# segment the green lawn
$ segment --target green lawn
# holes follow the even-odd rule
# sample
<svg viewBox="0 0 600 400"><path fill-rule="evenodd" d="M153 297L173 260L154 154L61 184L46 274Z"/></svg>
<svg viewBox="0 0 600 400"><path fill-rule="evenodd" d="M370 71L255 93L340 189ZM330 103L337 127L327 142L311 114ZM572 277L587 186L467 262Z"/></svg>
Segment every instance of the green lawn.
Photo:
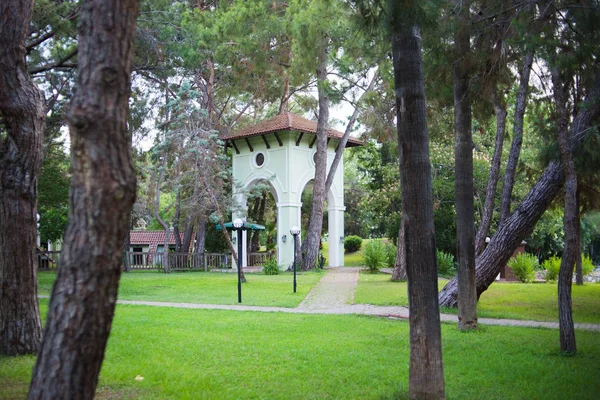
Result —
<svg viewBox="0 0 600 400"><path fill-rule="evenodd" d="M409 357L408 325L406 321L372 317L340 315L312 315L180 309L118 305L99 385L99 398L170 399L379 399L406 398ZM600 333L577 332L578 354L575 358L558 355L558 330L499 327L482 327L478 332L460 333L453 323L442 326L447 399L531 399L552 398L595 399L600 391L600 381L595 378L600 357ZM0 358L0 399L25 398L34 357ZM45 312L48 300L41 300L41 309Z"/></svg>
<svg viewBox="0 0 600 400"><path fill-rule="evenodd" d="M480 317L519 319L526 319L542 321L558 321L557 300L557 283L535 283L531 284L513 283L502 283L496 282L486 291L482 295L478 304L478 313ZM355 295L355 303L381 305L408 305L406 282L390 282L390 275L380 274L370 274L362 271ZM600 284L592 283L587 283L583 286L573 285L573 312L575 322L588 323L600 323ZM439 279L439 289L444 286L447 280ZM457 312L453 309L444 309L443 312Z"/></svg>
<svg viewBox="0 0 600 400"><path fill-rule="evenodd" d="M136 271L122 274L119 289L119 299L126 300L135 300L219 304L237 304L237 274L233 273L191 272L175 272L168 274L155 271ZM323 271L297 273L297 293L293 293L293 276L290 272L272 276L260 274L246 274L247 282L242 287L243 304L257 306L273 306L294 308L299 304L323 275ZM39 293L43 295L49 295L55 276L55 272L39 272Z"/></svg>

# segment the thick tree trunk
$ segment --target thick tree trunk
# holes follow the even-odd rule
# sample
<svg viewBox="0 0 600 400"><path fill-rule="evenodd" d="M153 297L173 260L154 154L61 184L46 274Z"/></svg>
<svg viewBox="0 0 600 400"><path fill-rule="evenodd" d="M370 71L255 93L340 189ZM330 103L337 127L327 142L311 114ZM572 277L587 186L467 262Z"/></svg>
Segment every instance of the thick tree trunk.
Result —
<svg viewBox="0 0 600 400"><path fill-rule="evenodd" d="M5 1L0 3L0 232L0 355L18 355L36 353L41 340L41 326L37 296L37 260L36 249L37 179L42 163L42 143L46 114L43 97L27 73L25 41L32 12L33 0Z"/></svg>
<svg viewBox="0 0 600 400"><path fill-rule="evenodd" d="M318 85L318 91L319 113L316 136L317 136L317 147L315 161L315 174L313 190L312 209L309 226L305 240L302 245L305 251L302 255L302 270L309 270L316 267L319 250L323 219L324 202L326 198L325 185L326 181L327 159L327 135L329 112L329 99L326 87L327 73L326 69L327 65L327 47L323 46L319 55L319 60L316 72Z"/></svg>
<svg viewBox="0 0 600 400"><path fill-rule="evenodd" d="M558 279L558 300L560 343L561 352L576 354L576 343L574 325L572 313L572 301L571 296L573 269L578 255L581 251L580 240L578 228L579 211L577 201L577 178L575 166L569 145L568 116L567 107L567 89L563 79L557 67L552 67L552 79L555 105L558 116L558 140L561 160L565 173L565 207L563 220L565 235L565 244Z"/></svg>
<svg viewBox="0 0 600 400"><path fill-rule="evenodd" d="M530 74L534 56L534 51L529 51L524 58L521 73L515 108L513 131L513 137L505 174L504 181L501 204L500 219L500 225L508 218L510 214L512 190L513 190L517 166L520 155L522 140L524 116L528 91Z"/></svg>
<svg viewBox="0 0 600 400"><path fill-rule="evenodd" d="M135 28L138 5L136 0L110 1L91 0L84 2L79 18L78 88L72 102L68 119L71 135L72 171L69 222L66 232L61 264L51 297L43 342L34 371L28 399L46 399L69 398L93 399L95 392L114 313L121 267L121 249L136 192L136 177L131 158L131 135L127 131L128 104Z"/></svg>
<svg viewBox="0 0 600 400"><path fill-rule="evenodd" d="M433 199L431 183L431 168L428 147L428 136L421 52L421 36L419 26L415 24L411 26L394 26L392 36L392 48L398 122L398 136L403 214L405 221L405 238L409 304L410 342L409 398L443 399L445 395L445 386L443 370L440 318L437 293L437 265L433 218Z"/></svg>
<svg viewBox="0 0 600 400"><path fill-rule="evenodd" d="M475 275L475 240L473 190L473 147L471 127L471 119L469 59L470 38L469 21L469 1L457 5L461 12L457 17L457 26L455 34L455 40L454 85L455 169L455 205L457 217L457 248L458 268L457 272L458 282L458 330L477 329L477 303Z"/></svg>
<svg viewBox="0 0 600 400"><path fill-rule="evenodd" d="M397 249L394 269L392 273L391 281L404 281L407 279L406 264L406 254L405 231L406 229L404 225L405 221L403 216L401 220L401 225L399 230L398 239Z"/></svg>
<svg viewBox="0 0 600 400"><path fill-rule="evenodd" d="M495 90L491 96L491 100L496 118L496 132L494 152L490 168L490 174L486 191L486 195L482 217L480 226L477 232L475 248L476 256L480 255L484 248L485 240L488 235L492 220L495 204L495 200L500 171L502 154L506 123L506 118L507 114L505 108L501 103Z"/></svg>
<svg viewBox="0 0 600 400"><path fill-rule="evenodd" d="M514 212L499 228L482 254L476 259L477 298L493 283L501 268L505 265L524 238L531 234L537 222L562 188L564 181L564 175L561 164L557 161L553 161L547 167L537 182ZM600 96L600 73L596 78L594 85L588 94L585 103L571 125L571 132L570 137L574 139L573 144L579 144L585 136L583 132L588 129L592 121L600 115L600 104L597 100ZM448 307L457 307L458 290L457 279L453 278L442 290L439 295L440 305Z"/></svg>

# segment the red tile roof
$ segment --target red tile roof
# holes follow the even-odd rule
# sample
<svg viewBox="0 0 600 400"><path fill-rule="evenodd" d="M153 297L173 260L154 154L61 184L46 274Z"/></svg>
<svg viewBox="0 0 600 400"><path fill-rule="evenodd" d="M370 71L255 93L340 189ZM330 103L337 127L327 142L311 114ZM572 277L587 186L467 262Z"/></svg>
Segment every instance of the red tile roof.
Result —
<svg viewBox="0 0 600 400"><path fill-rule="evenodd" d="M221 135L221 140L229 140L250 137L283 130L294 130L306 133L316 134L317 128L317 122L313 121L292 113L282 113L270 119L262 121L254 125L235 132L228 135ZM343 138L343 133L333 129L328 129L327 137L339 139ZM359 146L363 144L360 140L350 137L346 147Z"/></svg>
<svg viewBox="0 0 600 400"><path fill-rule="evenodd" d="M149 245L151 252L156 250L157 245L164 245L165 231L153 231L139 230L130 231L130 245ZM175 244L175 239L174 232L170 230L169 241L170 246ZM183 240L183 233L180 233L181 240Z"/></svg>

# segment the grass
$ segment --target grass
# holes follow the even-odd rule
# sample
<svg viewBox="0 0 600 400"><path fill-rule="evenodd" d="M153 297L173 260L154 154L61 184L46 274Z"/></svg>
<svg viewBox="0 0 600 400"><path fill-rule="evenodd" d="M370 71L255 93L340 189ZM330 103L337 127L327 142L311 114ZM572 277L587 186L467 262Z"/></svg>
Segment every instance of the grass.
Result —
<svg viewBox="0 0 600 400"><path fill-rule="evenodd" d="M166 274L155 271L139 271L122 274L119 289L119 300L136 300L230 305L237 304L237 274L231 273L187 272ZM299 272L297 278L297 293L293 293L293 276L290 272L271 276L260 274L245 274L248 282L242 285L242 304L257 306L272 306L294 308L299 304L323 275L323 271ZM38 275L39 293L46 296L50 293L56 274L55 272L40 272Z"/></svg>
<svg viewBox="0 0 600 400"><path fill-rule="evenodd" d="M519 319L546 321L558 321L557 300L557 283L537 283L529 284L496 282L491 285L488 290L483 293L478 304L478 313L480 317ZM375 275L362 272L360 277L359 284L355 293L355 303L381 305L393 305L408 306L406 282L390 282L390 275L380 274ZM600 323L600 284L594 283L587 283L582 286L573 285L572 294L574 321L584 323ZM440 289L444 286L447 280L440 279L438 285ZM456 309L444 309L444 312L456 312Z"/></svg>
<svg viewBox="0 0 600 400"><path fill-rule="evenodd" d="M99 383L98 398L167 399L343 399L376 399L407 398L409 354L408 325L407 321L348 315L312 315L156 308L143 306L118 305ZM600 357L600 333L577 332L578 356L565 357L558 354L558 330L502 327L484 327L476 332L460 333L453 324L444 324L442 328L447 399L516 399L561 398L595 399L600 391L600 381L595 378ZM34 357L0 358L0 399L25 398ZM47 308L47 300L41 300L43 313Z"/></svg>

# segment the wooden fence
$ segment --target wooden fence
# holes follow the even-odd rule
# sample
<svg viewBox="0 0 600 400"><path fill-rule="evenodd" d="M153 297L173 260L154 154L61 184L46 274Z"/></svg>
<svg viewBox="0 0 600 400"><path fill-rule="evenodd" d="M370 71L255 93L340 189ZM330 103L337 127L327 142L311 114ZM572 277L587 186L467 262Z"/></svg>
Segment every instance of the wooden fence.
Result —
<svg viewBox="0 0 600 400"><path fill-rule="evenodd" d="M61 259L61 251L43 251L37 253L38 259L38 269L46 271L51 270L55 270L59 267Z"/></svg>
<svg viewBox="0 0 600 400"><path fill-rule="evenodd" d="M229 268L230 255L222 253L174 253L168 252L169 270L198 270L202 269L206 271L215 268ZM161 252L124 252L123 261L125 270L125 261L127 256L129 259L129 270L139 270L164 269L164 260L165 254Z"/></svg>
<svg viewBox="0 0 600 400"><path fill-rule="evenodd" d="M225 253L172 253L168 253L170 270L202 270L207 271L211 269L227 268L231 268L231 254ZM123 270L127 267L125 261L129 258L129 270L162 270L164 263L164 253L160 252L123 252ZM39 270L55 270L60 266L61 255L61 251L43 251L38 254L38 266ZM248 266L262 266L271 255L268 253L250 253L248 256Z"/></svg>

